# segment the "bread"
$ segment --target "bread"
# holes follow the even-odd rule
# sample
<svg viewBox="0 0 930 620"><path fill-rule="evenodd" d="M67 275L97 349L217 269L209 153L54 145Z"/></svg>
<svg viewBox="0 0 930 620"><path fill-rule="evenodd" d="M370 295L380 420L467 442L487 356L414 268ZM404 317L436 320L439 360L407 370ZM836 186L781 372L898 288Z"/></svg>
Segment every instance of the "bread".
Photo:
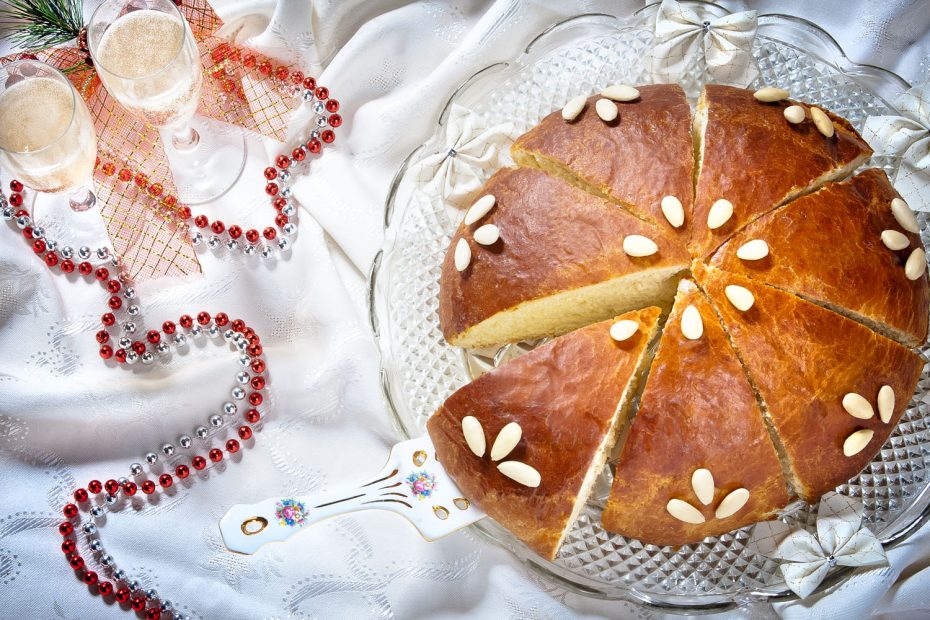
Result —
<svg viewBox="0 0 930 620"><path fill-rule="evenodd" d="M779 459L743 369L729 343L717 315L705 297L690 280L683 280L663 332L640 401L639 409L622 449L602 522L604 529L659 545L677 545L691 542L769 518L790 500ZM715 519L715 511L728 494L740 488L749 490L749 499L741 509L726 518ZM698 310L704 328L701 337L692 341L682 334L681 315L689 305ZM706 506L692 490L692 475L701 468L711 472L715 489ZM686 502L700 511L706 521L699 524L687 523L671 515L666 506L674 499Z"/></svg>
<svg viewBox="0 0 930 620"><path fill-rule="evenodd" d="M816 189L829 181L845 177L871 155L871 150L847 121L830 114L835 130L834 137L826 138L809 120L799 124L787 123L783 110L790 105L803 105L810 119L809 106L788 100L772 103L761 103L754 98L752 91L722 85L707 85L702 93L695 116L695 134L699 144L696 168L697 180L690 248L694 256L706 256L735 232L762 214L800 195ZM718 199L727 199L733 206L733 216L722 226L712 231L707 224L709 210Z"/></svg>
<svg viewBox="0 0 930 620"><path fill-rule="evenodd" d="M596 476L614 444L617 428L624 424L629 405L650 344L658 329L659 308L649 307L616 318L635 321L640 327L629 339L617 343L609 333L614 320L594 324L554 340L482 376L454 393L428 421L427 429L435 447L437 458L467 497L541 556L552 558L588 496ZM519 461L532 467L540 473L540 483L533 489L503 475L490 457L491 449L502 428L515 421L522 429L521 441L499 461ZM479 420L487 447L482 458L473 453L464 439L462 421L468 415Z"/></svg>
<svg viewBox="0 0 930 620"><path fill-rule="evenodd" d="M847 181L826 186L815 193L803 197L760 218L732 237L713 256L708 264L790 291L867 324L880 333L911 346L917 346L926 340L928 327L928 286L926 278L910 281L905 274L904 265L911 251L922 246L919 236L902 229L893 216L890 207L892 200L898 197L882 170L869 169ZM752 240L762 240L768 245L768 255L761 260L742 260L736 256L738 249ZM904 250L892 251L882 242L882 233L887 230L897 231L907 236L910 245Z"/></svg>
<svg viewBox="0 0 930 620"><path fill-rule="evenodd" d="M534 128L516 140L511 150L514 159L520 166L537 167L567 179L590 192L622 205L639 216L661 226L668 232L675 231L663 216L660 206L662 198L669 195L677 197L682 203L688 221L693 196L691 143L691 111L682 89L676 84L638 86L640 97L634 101L618 103L619 120L604 124L594 109L599 96L591 97L581 114L572 122L566 123L558 110L547 116Z"/></svg>
<svg viewBox="0 0 930 620"><path fill-rule="evenodd" d="M825 492L833 489L861 471L887 439L910 400L924 364L922 359L911 350L845 317L795 296L741 276L698 264L692 269L697 282L716 303L724 325L756 391L790 468L792 486L803 500L814 502ZM756 303L745 313L727 302L724 289L727 285L743 286L753 293ZM859 394L871 404L874 415L868 419L857 419L844 410L843 399L848 393ZM844 455L844 442L853 433L861 429L873 430L874 436L860 452L851 456ZM882 421L877 410L877 396L883 385L890 385L894 392L894 411L887 422Z"/></svg>
<svg viewBox="0 0 930 620"><path fill-rule="evenodd" d="M443 263L439 313L444 338L456 346L477 347L555 335L650 304L670 306L679 273L687 268L688 256L683 244L667 239L660 229L603 200L568 184L563 180L534 169L502 169L493 175L482 191L497 198L495 207L484 217L470 226L461 223L449 247L454 248L464 238L471 248L471 261L465 272L456 271L454 251L448 252ZM657 254L638 258L627 255L623 248L624 237L635 234L649 237L659 244ZM473 241L474 230L489 224L499 227L501 239L485 247Z"/></svg>

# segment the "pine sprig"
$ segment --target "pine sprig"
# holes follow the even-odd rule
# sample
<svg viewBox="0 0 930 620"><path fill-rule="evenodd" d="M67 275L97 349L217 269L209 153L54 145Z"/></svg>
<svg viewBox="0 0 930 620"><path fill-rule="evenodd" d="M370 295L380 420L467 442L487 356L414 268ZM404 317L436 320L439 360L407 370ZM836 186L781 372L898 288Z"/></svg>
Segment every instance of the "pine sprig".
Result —
<svg viewBox="0 0 930 620"><path fill-rule="evenodd" d="M9 37L12 43L22 48L34 51L62 45L76 38L83 26L82 0L4 0L0 6L0 23L11 30Z"/></svg>

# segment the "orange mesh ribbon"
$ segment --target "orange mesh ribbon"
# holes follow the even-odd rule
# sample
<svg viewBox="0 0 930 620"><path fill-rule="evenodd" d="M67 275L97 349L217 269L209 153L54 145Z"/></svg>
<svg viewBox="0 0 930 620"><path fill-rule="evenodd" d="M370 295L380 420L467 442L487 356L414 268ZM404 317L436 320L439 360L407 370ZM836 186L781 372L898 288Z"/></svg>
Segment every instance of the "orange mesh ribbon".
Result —
<svg viewBox="0 0 930 620"><path fill-rule="evenodd" d="M68 73L69 77L86 101L94 119L98 138L98 164L95 172L96 192L108 233L115 250L123 259L123 271L135 281L164 276L178 276L200 272L200 265L190 241L187 223L180 216L176 190L157 129L148 125L120 106L101 85L96 73L84 63L84 54L77 48L56 48L37 52L38 59L58 68L81 67ZM288 67L274 66L269 58L213 36L223 23L205 0L187 0L180 7L198 43L205 77L198 113L283 141L290 113L300 102L297 92L302 75ZM24 56L18 54L0 59L3 64Z"/></svg>

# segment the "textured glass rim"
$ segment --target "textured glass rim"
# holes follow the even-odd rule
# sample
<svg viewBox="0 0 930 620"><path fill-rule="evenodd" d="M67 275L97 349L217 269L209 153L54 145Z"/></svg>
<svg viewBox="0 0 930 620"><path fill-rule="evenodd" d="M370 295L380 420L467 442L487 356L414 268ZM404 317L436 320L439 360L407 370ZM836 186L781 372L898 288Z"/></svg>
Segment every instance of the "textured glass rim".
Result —
<svg viewBox="0 0 930 620"><path fill-rule="evenodd" d="M542 577L574 593L591 598L612 600L623 598L664 612L693 613L720 612L754 602L778 602L798 599L787 587L749 590L736 595L720 594L695 595L677 594L666 595L672 602L632 587L608 586L573 572L569 577L553 572L553 565L538 557L511 535L504 541L496 533L505 530L501 525L478 522L472 526L482 537L505 548ZM893 72L876 66L852 62L832 36L814 23L794 16L774 14L759 14L757 36L770 39L797 49L830 66L876 95L891 109L897 109L892 103L896 95L910 88L910 84ZM602 13L579 14L554 23L532 38L516 58L483 67L469 77L450 95L437 119L434 132L444 126L452 105L479 94L480 86L493 77L495 82L516 73L558 46L568 32L579 25L594 31L586 33L587 38L646 26L660 3L656 2L640 9L625 19ZM406 173L431 140L427 140L406 157L392 179L384 206L384 242L374 259L369 273L368 288L369 322L378 345L382 393L396 430L406 439L421 435L419 429L409 429L394 401L390 380L394 370L390 339L382 335L382 319L389 316L379 283L379 277L385 256L391 256L395 245L394 230L402 218L395 218L395 207ZM880 539L886 551L899 545L930 520L930 484L927 484L900 515L882 530L888 534ZM844 582L854 568L844 567L831 572L810 596L815 596ZM722 6L701 0L684 0L682 4L702 6L721 16L731 13Z"/></svg>

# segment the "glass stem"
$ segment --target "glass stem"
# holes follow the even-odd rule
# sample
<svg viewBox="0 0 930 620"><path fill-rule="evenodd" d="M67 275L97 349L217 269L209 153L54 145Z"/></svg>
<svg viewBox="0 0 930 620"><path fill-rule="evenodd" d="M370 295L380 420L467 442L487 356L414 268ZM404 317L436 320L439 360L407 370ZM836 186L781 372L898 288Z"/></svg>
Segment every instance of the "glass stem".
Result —
<svg viewBox="0 0 930 620"><path fill-rule="evenodd" d="M174 132L172 136L172 146L179 151L190 151L194 149L198 146L200 138L198 133L189 121L185 126Z"/></svg>
<svg viewBox="0 0 930 620"><path fill-rule="evenodd" d="M83 212L95 206L96 202L96 197L93 191L90 182L71 192L68 196L70 208L77 212Z"/></svg>

